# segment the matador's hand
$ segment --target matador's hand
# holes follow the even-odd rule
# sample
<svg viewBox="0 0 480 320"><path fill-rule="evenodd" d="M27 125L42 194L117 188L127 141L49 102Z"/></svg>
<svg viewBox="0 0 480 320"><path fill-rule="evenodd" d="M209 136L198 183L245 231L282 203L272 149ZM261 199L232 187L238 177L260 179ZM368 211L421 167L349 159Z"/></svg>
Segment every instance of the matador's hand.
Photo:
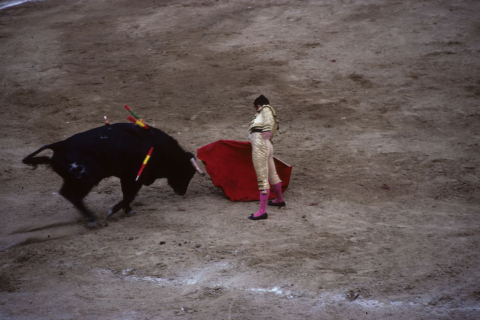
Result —
<svg viewBox="0 0 480 320"><path fill-rule="evenodd" d="M265 140L270 140L271 136L271 132L263 132L262 134Z"/></svg>

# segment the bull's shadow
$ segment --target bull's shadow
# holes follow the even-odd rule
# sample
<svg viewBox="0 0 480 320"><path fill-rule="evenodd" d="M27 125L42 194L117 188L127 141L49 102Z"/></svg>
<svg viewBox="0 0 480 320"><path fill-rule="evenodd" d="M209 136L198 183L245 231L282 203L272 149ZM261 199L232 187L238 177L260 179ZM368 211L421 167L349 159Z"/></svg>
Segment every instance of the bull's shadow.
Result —
<svg viewBox="0 0 480 320"><path fill-rule="evenodd" d="M0 237L0 251L3 251L13 247L18 246L64 238L73 236L71 235L81 234L85 232L85 228L81 226L77 220L66 220L64 221L54 221L44 222L41 226L35 225L26 225L17 228L8 234Z"/></svg>

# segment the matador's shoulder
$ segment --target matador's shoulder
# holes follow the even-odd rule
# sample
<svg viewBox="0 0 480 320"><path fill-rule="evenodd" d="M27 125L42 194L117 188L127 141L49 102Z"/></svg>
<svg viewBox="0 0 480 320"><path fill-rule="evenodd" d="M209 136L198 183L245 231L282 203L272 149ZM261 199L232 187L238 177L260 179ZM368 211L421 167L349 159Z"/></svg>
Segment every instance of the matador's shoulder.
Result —
<svg viewBox="0 0 480 320"><path fill-rule="evenodd" d="M268 105L263 105L259 110L259 112L261 112L265 110L267 110L271 111L274 116L276 117L276 113L272 106Z"/></svg>

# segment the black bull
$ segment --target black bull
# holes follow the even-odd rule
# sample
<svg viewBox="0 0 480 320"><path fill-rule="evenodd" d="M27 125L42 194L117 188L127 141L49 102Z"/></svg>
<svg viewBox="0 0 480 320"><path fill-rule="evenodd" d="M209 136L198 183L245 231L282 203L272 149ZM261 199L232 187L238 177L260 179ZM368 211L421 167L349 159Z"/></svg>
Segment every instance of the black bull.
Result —
<svg viewBox="0 0 480 320"><path fill-rule="evenodd" d="M84 215L89 225L96 226L96 216L84 205L83 200L95 185L105 178L112 176L120 178L123 195L123 199L108 210L108 217L123 208L124 212L128 214L135 214L130 205L143 184L149 186L157 179L165 177L176 194L185 195L190 181L196 172L204 175L197 165L193 154L183 150L176 140L162 131L151 127L147 130L133 124L119 123L120 124L107 125L77 134L63 141L44 146L23 159L23 163L36 167L39 164L48 164L64 181L60 194L68 200ZM155 148L138 181L137 175L151 147ZM34 156L46 149L53 150L53 157L41 156Z"/></svg>

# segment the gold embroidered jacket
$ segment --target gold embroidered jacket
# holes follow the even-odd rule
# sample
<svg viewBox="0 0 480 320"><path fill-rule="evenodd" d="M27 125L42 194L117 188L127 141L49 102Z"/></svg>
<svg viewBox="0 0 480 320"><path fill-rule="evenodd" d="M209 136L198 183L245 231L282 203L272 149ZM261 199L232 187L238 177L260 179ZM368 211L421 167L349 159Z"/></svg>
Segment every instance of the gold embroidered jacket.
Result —
<svg viewBox="0 0 480 320"><path fill-rule="evenodd" d="M263 105L256 113L253 119L250 124L249 129L250 133L254 129L259 129L263 132L271 132L272 139L275 133L278 129L279 125L277 124L279 123L277 119L275 110L269 105Z"/></svg>

